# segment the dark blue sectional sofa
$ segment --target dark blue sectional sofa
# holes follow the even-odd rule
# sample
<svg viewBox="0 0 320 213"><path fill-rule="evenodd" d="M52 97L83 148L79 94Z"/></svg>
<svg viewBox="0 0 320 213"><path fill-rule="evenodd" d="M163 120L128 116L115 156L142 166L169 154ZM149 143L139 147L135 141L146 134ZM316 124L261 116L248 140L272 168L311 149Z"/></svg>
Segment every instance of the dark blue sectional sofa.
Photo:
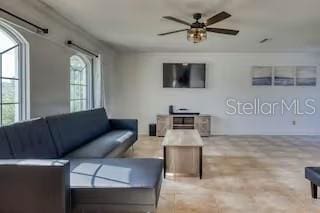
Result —
<svg viewBox="0 0 320 213"><path fill-rule="evenodd" d="M318 186L320 186L320 167L306 167L305 170L305 178L309 180L310 181L311 189L311 195L313 199L318 199Z"/></svg>
<svg viewBox="0 0 320 213"><path fill-rule="evenodd" d="M162 178L162 159L137 159L119 158L128 148L134 144L138 137L137 120L129 119L108 119L106 112L103 108L87 111L46 117L18 123L0 128L0 212L48 213L71 212L76 213L97 212L153 212L156 208L159 197Z"/></svg>

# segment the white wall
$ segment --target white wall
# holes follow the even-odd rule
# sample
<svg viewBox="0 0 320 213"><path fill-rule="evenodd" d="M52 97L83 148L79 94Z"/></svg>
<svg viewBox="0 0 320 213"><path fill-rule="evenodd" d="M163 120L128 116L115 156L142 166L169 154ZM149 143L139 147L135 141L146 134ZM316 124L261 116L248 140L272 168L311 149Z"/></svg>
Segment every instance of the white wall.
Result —
<svg viewBox="0 0 320 213"><path fill-rule="evenodd" d="M76 52L65 45L65 41L70 40L101 55L102 73L105 83L109 78L109 74L114 68L114 60L115 52L106 44L97 39L70 22L66 19L58 14L48 6L36 0L11 0L9 1L0 1L0 7L12 12L45 28L49 28L49 34L42 36L31 32L32 28L2 13L0 15L4 18L8 19L14 23L24 26L24 28L14 26L28 41L30 48L30 111L31 117L45 116L60 113L69 112L69 57ZM109 95L108 84L105 84L104 93L107 101Z"/></svg>
<svg viewBox="0 0 320 213"><path fill-rule="evenodd" d="M248 54L236 53L232 54L188 53L122 53L116 60L116 70L112 79L111 92L111 111L113 117L127 117L139 119L139 130L141 134L147 134L149 123L154 122L157 114L168 112L168 105L175 105L189 108L195 111L213 115L212 128L212 134L320 134L320 116L318 112L312 116L298 116L288 113L283 116L264 116L260 115L242 116L230 116L225 114L226 107L225 102L228 97L252 101L256 96L266 101L296 98L303 99L309 97L315 98L319 107L320 98L319 81L317 87L251 87L251 66L256 65L319 65L319 56L304 54ZM162 89L162 66L163 62L199 62L207 64L207 89ZM291 124L294 119L297 125Z"/></svg>

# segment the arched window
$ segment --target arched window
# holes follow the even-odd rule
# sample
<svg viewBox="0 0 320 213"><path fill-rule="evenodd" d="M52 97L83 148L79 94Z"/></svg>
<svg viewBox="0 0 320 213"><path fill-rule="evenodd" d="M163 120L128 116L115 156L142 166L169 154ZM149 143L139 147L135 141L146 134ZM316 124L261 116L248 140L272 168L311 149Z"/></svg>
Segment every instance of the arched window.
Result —
<svg viewBox="0 0 320 213"><path fill-rule="evenodd" d="M25 49L25 40L15 31L7 25L0 23L0 98L0 125L7 125L18 121L27 118L26 107L26 95L25 69L26 55L24 51Z"/></svg>
<svg viewBox="0 0 320 213"><path fill-rule="evenodd" d="M73 55L70 59L70 111L73 112L86 110L90 108L91 108L91 100L92 96L91 83L91 73L92 65L91 61L83 56L77 55Z"/></svg>

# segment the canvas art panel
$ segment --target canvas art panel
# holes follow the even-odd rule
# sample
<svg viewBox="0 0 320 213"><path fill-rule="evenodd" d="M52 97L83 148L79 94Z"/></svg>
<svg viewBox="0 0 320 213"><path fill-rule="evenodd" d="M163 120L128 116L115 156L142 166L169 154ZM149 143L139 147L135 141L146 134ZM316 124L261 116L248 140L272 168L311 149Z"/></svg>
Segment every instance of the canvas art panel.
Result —
<svg viewBox="0 0 320 213"><path fill-rule="evenodd" d="M313 66L298 66L296 72L296 85L299 86L316 86L317 82L317 67Z"/></svg>
<svg viewBox="0 0 320 213"><path fill-rule="evenodd" d="M272 67L270 66L254 66L252 69L252 85L255 86L271 86L272 84Z"/></svg>
<svg viewBox="0 0 320 213"><path fill-rule="evenodd" d="M279 66L274 68L274 85L277 86L294 86L295 84L295 67L291 66Z"/></svg>

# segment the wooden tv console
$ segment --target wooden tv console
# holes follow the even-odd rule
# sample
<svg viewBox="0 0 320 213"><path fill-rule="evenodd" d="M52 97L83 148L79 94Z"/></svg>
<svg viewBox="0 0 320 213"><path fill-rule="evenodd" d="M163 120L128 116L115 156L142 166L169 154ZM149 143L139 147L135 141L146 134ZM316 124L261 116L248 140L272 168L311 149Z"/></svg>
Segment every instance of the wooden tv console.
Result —
<svg viewBox="0 0 320 213"><path fill-rule="evenodd" d="M157 136L160 137L164 137L166 133L167 130L172 129L197 129L199 133L202 137L206 137L210 136L211 132L211 116L209 115L192 115L176 114L173 114L169 115L157 115Z"/></svg>

